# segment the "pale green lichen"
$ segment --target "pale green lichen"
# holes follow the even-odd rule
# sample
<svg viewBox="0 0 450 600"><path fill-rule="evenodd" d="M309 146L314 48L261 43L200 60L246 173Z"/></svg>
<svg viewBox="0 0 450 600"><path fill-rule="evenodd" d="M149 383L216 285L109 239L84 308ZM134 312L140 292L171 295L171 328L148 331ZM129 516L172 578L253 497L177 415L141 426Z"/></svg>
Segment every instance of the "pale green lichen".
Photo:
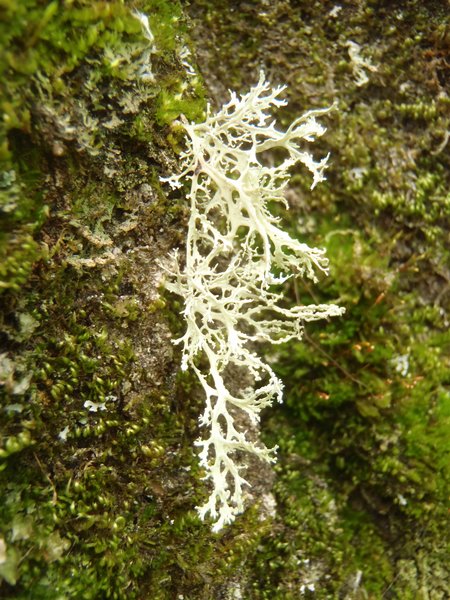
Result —
<svg viewBox="0 0 450 600"><path fill-rule="evenodd" d="M166 179L176 189L186 177L190 183L190 209L185 264L182 268L178 263L167 288L185 299L186 334L175 342L183 345L182 369L193 368L206 394L206 407L200 419L201 425L208 428L207 437L196 442L200 449L200 462L213 489L207 503L198 509L202 519L209 513L215 521L213 530L218 531L243 511L246 480L240 473L244 467L236 458L242 450L268 462L274 462L274 452L260 443L253 443L237 424L233 409L245 412L253 424L259 423L261 411L276 399L281 402L283 385L268 363L253 350L254 342L277 344L301 338L305 323L343 314L344 309L332 304L284 306L282 293L276 288L294 276L302 276L317 282L316 272L327 272L328 263L322 250L310 247L293 238L279 226L279 219L270 212L268 203L277 202L287 205L283 194L288 182L290 169L299 162L307 167L313 176L312 188L323 179L327 157L317 162L305 147L326 131L315 118L327 111L311 111L293 121L286 131L279 131L270 111L286 103L278 97L285 87L272 88L261 72L258 84L239 98L235 93L217 114L212 114L209 107L205 122L183 124L187 134L187 149L182 153L181 174ZM245 379L249 376L255 384L232 394L225 374L233 368ZM261 158L267 151L285 151L288 157L275 166L266 166ZM197 355L204 355L208 362L208 372L202 372L196 365Z"/></svg>

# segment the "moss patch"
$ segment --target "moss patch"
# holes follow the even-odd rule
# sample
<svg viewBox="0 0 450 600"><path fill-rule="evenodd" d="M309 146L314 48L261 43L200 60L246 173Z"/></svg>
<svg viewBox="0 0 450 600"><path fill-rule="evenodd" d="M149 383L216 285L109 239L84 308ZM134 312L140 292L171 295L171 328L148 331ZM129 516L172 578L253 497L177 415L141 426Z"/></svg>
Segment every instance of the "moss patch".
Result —
<svg viewBox="0 0 450 600"><path fill-rule="evenodd" d="M0 597L5 598L148 598L165 600L181 594L197 599L213 597L238 568L242 556L256 546L261 530L252 511L242 519L232 534L213 536L208 525L200 522L194 510L204 494L193 446L200 409L191 381L177 382L178 357L174 356L169 325L178 321L177 310L161 297L162 266L172 248L182 244L185 210L182 198L167 198L158 178L176 169L180 133L170 122L182 113L191 119L202 117L204 106L202 82L195 69L181 6L176 2L145 1L127 5L122 2L27 2L1 2L1 82L0 258L1 292L0 417L0 483L3 493L0 515ZM132 10L147 13L154 41L150 44Z"/></svg>
<svg viewBox="0 0 450 600"><path fill-rule="evenodd" d="M292 211L283 215L298 238L327 248L332 274L313 289L305 285L290 289L291 302L338 302L347 307L347 315L324 326L309 326L303 341L276 351L277 369L286 386L285 405L270 411L263 426L268 443L281 445L275 486L278 514L270 534L264 538L250 564L246 598L445 598L450 592L445 566L449 559L448 506L450 485L448 429L450 400L448 375L449 263L448 245L449 215L447 69L442 58L448 45L443 4L364 2L274 2L270 4L243 3L239 10L217 11L215 4L204 0L190 9L196 25L200 64L212 94L220 104L227 87L244 90L263 67L275 83L288 83L289 110L280 117L285 124L307 109L338 103L338 109L329 115L329 132L312 148L318 155L332 151L327 181L310 193L308 173L294 173L288 196ZM359 43L361 56L377 68L366 72L369 82L358 87L347 43Z"/></svg>

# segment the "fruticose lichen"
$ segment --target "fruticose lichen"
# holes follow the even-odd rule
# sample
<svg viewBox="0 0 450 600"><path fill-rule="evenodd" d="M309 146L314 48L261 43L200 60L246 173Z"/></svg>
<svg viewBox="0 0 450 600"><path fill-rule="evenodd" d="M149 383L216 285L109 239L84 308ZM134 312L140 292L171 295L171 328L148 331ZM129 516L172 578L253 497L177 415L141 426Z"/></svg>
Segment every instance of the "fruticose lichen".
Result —
<svg viewBox="0 0 450 600"><path fill-rule="evenodd" d="M268 462L274 461L275 448L269 449L259 442L255 443L237 423L233 409L245 411L253 424L258 423L261 410L271 404L274 398L281 401L283 385L270 366L254 349L254 342L278 344L302 336L304 323L342 314L345 309L333 304L285 306L281 285L296 274L317 281L316 271L326 272L328 263L323 250L301 243L279 227L279 219L269 211L269 202L280 202L288 208L283 193L289 178L289 169L297 163L305 165L313 175L312 187L324 179L323 173L328 157L317 162L300 144L313 141L326 131L315 118L329 109L311 111L293 121L286 131L277 130L269 110L287 103L279 98L284 86L272 89L262 72L258 83L240 98L232 92L229 102L216 114L212 114L208 106L206 120L201 124L184 123L188 138L186 151L182 155L182 172L167 179L173 187L179 187L185 178L190 181L190 216L187 237L186 262L183 268L177 263L167 288L185 298L184 316L187 326L185 334L175 342L183 345L182 369L194 369L206 395L206 407L200 419L201 425L210 429L207 437L196 442L200 449L200 462L213 486L208 501L197 510L203 519L209 512L215 523L212 530L218 531L244 509L243 487L248 483L241 474L240 451L254 454ZM241 386L238 396L231 391L228 379L231 371L256 385ZM264 154L280 149L287 155L276 164L266 165ZM207 370L199 368L196 359L200 354L207 359Z"/></svg>

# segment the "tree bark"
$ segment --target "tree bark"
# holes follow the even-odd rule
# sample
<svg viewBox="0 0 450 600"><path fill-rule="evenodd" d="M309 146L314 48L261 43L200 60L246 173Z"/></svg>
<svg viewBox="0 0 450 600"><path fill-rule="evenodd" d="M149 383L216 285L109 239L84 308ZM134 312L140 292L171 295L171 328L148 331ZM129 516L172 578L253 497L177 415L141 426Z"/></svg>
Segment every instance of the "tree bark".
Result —
<svg viewBox="0 0 450 600"><path fill-rule="evenodd" d="M145 0L138 2L4 0L0 2L0 352L0 598L177 600L337 598L445 598L450 595L448 542L449 452L449 176L448 19L446 2L310 2L287 0L236 2ZM184 134L175 119L203 120L207 97L218 107L227 99L227 87L241 93L257 80L262 67L274 85L288 83L289 112L281 113L282 124L310 109L339 104L318 147L332 154L326 182L310 193L308 175L298 171L287 193L290 211L282 215L293 236L327 250L332 272L316 291L302 285L288 290L286 303L339 302L348 312L340 321L308 328L305 339L281 348L273 362L286 387L285 404L268 412L262 427L268 445L280 445L275 472L253 460L246 471L251 484L246 512L218 535L194 511L208 496L194 447L204 397L192 373L179 374L179 352L171 341L183 331L182 300L163 292L164 270L175 247L183 254L188 209L184 191L170 192L159 179L176 172Z"/></svg>

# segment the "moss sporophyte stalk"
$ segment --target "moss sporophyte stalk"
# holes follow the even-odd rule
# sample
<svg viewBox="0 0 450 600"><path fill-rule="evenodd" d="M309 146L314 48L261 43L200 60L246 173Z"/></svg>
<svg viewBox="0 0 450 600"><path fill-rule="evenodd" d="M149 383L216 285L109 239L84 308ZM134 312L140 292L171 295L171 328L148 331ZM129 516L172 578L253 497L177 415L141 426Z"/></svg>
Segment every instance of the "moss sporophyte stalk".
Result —
<svg viewBox="0 0 450 600"><path fill-rule="evenodd" d="M255 352L254 342L282 343L302 336L304 323L342 314L345 309L334 304L314 304L286 307L283 295L283 284L292 277L305 277L316 283L316 272L327 273L328 262L322 249L313 248L293 238L280 227L279 219L269 211L269 203L280 202L288 209L283 193L289 180L289 170L298 163L304 164L313 176L312 188L323 179L328 156L318 161L303 146L305 142L312 142L326 131L316 119L330 109L310 111L293 121L286 131L277 129L270 110L285 105L286 101L279 98L284 86L272 88L261 71L258 83L240 98L231 91L231 100L215 115L208 106L205 122L196 124L182 120L187 136L186 149L181 155L181 173L165 179L174 189L187 182L189 186L190 215L188 227L185 264L175 254L167 288L184 298L185 335L174 342L182 345L182 370L192 367L206 394L206 406L199 423L209 431L195 443L200 449L200 463L212 488L208 501L197 509L202 519L209 513L214 522L213 530L218 531L244 510L245 486L249 484L241 474L245 467L239 460L242 451L253 454L268 462L274 462L276 448L267 448L259 441L253 442L235 417L236 409L244 411L253 424L259 421L261 409L282 400L283 385L268 363ZM276 164L266 164L264 153L282 150L286 157ZM237 394L229 384L231 372L234 380L245 381ZM198 367L198 355L206 359L207 369Z"/></svg>

